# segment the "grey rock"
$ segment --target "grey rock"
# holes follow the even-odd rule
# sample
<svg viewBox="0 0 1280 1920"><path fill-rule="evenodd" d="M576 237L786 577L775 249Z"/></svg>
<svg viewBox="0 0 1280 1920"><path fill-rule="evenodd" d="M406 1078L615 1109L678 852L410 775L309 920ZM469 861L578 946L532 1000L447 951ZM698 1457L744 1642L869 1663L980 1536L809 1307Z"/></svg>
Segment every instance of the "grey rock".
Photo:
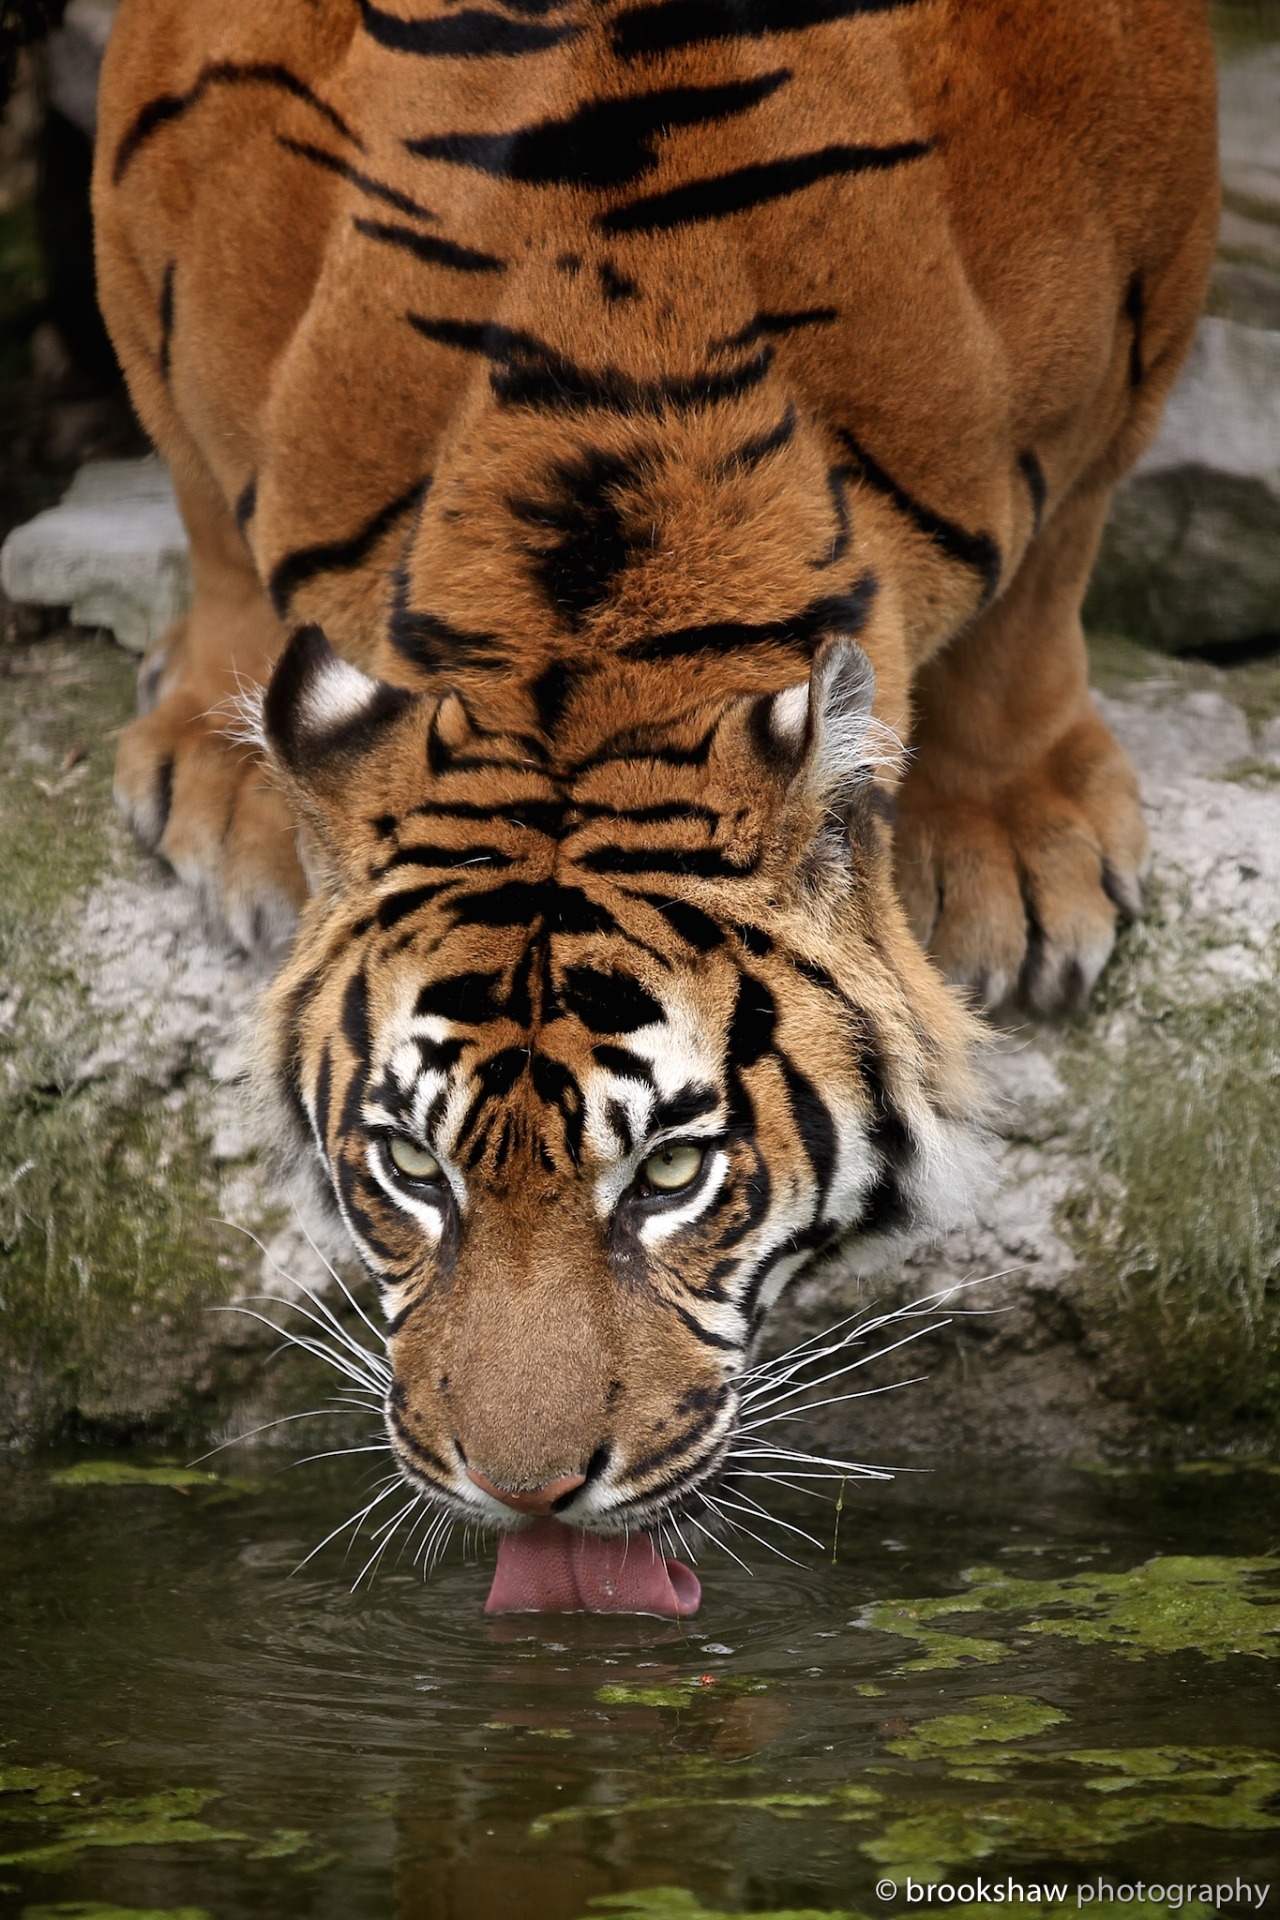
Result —
<svg viewBox="0 0 1280 1920"><path fill-rule="evenodd" d="M1086 610L1091 622L1176 653L1211 649L1280 633L1280 43L1224 57L1220 65L1220 145L1224 204L1209 307L1156 439L1116 497Z"/></svg>
<svg viewBox="0 0 1280 1920"><path fill-rule="evenodd" d="M107 628L124 647L144 653L189 605L191 586L188 546L167 468L158 458L96 462L81 468L62 502L11 532L0 551L0 585L14 603L68 607L74 624Z"/></svg>
<svg viewBox="0 0 1280 1920"><path fill-rule="evenodd" d="M1280 333L1208 315L1199 324L1188 363L1168 406L1159 434L1117 494L1086 610L1091 623L1136 636L1173 653L1213 648L1280 633Z"/></svg>

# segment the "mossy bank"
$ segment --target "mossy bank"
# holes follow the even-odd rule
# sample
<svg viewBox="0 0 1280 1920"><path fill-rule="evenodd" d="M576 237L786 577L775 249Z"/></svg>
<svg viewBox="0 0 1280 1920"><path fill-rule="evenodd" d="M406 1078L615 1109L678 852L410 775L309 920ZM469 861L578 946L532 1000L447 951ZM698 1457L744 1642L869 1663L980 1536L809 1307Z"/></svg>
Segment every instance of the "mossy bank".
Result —
<svg viewBox="0 0 1280 1920"><path fill-rule="evenodd" d="M133 710L133 661L97 636L69 632L0 650L0 1439L35 1440L79 1430L121 1437L145 1430L196 1436L216 1423L227 1394L256 1393L264 1346L252 1321L213 1311L262 1284L262 1254L225 1220L269 1238L282 1232L287 1213L260 1170L240 1112L236 1021L251 1002L255 982L203 933L193 902L136 853L117 824L110 797L114 735Z"/></svg>

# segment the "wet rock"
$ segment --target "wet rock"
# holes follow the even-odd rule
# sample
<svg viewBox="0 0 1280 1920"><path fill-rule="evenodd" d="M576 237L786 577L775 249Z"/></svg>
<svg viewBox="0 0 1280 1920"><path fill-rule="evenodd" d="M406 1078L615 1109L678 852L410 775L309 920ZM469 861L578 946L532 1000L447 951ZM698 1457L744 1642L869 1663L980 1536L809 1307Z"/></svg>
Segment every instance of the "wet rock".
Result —
<svg viewBox="0 0 1280 1920"><path fill-rule="evenodd" d="M107 628L124 647L143 653L188 606L191 591L188 546L166 466L153 456L145 459L91 462L81 469L61 503L10 533L0 552L0 585L13 603L66 607L76 625Z"/></svg>

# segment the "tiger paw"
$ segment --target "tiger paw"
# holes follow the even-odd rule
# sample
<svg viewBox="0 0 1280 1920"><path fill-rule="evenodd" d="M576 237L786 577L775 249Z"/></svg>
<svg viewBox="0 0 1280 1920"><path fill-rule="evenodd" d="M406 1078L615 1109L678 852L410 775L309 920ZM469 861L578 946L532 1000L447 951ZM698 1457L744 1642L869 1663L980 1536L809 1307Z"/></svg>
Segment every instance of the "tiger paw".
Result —
<svg viewBox="0 0 1280 1920"><path fill-rule="evenodd" d="M988 1011L1014 1001L1042 1015L1081 1008L1113 950L1119 918L1140 915L1148 841L1135 775L1126 756L1101 722L1091 717L1072 728L1040 761L1002 784L970 795L933 786L927 765L913 767L901 793L895 857L900 891L914 930L950 981L967 987Z"/></svg>
<svg viewBox="0 0 1280 1920"><path fill-rule="evenodd" d="M144 846L164 858L184 882L198 892L206 908L241 949L266 956L279 951L290 936L307 891L297 852L295 822L256 749L230 734L231 718L189 687L178 686L122 731L117 758L114 793L118 805Z"/></svg>

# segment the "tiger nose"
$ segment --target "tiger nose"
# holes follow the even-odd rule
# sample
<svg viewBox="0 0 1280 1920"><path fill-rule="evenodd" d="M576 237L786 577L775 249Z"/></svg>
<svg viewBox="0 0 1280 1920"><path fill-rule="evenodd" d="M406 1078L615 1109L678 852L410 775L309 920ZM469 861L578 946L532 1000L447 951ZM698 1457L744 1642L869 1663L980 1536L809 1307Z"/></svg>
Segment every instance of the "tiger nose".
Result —
<svg viewBox="0 0 1280 1920"><path fill-rule="evenodd" d="M475 1486L506 1506L519 1512L538 1515L548 1515L556 1503L574 1492L584 1484L586 1476L582 1474L567 1474L548 1482L539 1489L520 1491L500 1486L479 1470L468 1466L466 1470L468 1477Z"/></svg>

